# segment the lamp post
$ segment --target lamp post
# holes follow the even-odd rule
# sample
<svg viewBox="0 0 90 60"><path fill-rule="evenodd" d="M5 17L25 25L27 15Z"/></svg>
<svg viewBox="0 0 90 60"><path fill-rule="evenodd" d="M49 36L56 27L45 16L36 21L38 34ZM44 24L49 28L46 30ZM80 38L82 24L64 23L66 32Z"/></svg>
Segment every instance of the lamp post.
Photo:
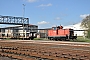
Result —
<svg viewBox="0 0 90 60"><path fill-rule="evenodd" d="M23 41L25 36L24 35L24 22L25 10L25 4L23 4Z"/></svg>

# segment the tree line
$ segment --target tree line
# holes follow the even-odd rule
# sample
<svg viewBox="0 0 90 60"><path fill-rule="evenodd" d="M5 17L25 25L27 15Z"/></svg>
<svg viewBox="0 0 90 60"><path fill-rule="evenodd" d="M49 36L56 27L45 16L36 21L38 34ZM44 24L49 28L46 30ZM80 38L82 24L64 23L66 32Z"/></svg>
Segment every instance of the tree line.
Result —
<svg viewBox="0 0 90 60"><path fill-rule="evenodd" d="M89 39L90 37L90 15L88 16L82 20L81 25L83 27L87 29L87 34L86 34Z"/></svg>

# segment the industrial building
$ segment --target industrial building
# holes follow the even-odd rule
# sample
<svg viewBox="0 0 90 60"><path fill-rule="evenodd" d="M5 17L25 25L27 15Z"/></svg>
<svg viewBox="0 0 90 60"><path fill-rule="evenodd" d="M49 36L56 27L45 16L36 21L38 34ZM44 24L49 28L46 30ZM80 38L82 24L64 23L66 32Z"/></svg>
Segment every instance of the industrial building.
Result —
<svg viewBox="0 0 90 60"><path fill-rule="evenodd" d="M76 24L65 26L64 25L64 29L67 28L71 28L75 30L83 30L81 31L74 31L75 35L77 34L77 36L85 36L86 31L83 31L88 29L81 27L81 23L78 23Z"/></svg>
<svg viewBox="0 0 90 60"><path fill-rule="evenodd" d="M48 36L48 30L53 29L51 28L47 28L45 29L39 30L40 39L41 38L47 38Z"/></svg>
<svg viewBox="0 0 90 60"><path fill-rule="evenodd" d="M27 28L27 26L28 25L24 26L24 30L23 31L23 26L18 26L10 27L0 28L0 38L24 38L22 37L27 38L30 36L30 32L34 32L37 33L38 32L37 28L38 30L38 26L37 25L33 25L29 24ZM35 30L34 31L34 29L35 29Z"/></svg>

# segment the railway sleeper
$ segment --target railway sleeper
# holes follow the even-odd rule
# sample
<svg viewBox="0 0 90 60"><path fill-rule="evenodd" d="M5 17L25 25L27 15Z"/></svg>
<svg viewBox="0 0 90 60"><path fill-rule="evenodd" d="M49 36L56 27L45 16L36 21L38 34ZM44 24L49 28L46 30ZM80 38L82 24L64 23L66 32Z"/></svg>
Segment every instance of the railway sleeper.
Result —
<svg viewBox="0 0 90 60"><path fill-rule="evenodd" d="M30 56L38 58L48 59L50 59L50 57L49 55L47 58L47 55L42 54L44 53L39 53L33 52L35 53L30 54ZM48 58L48 57L49 57L49 58Z"/></svg>
<svg viewBox="0 0 90 60"><path fill-rule="evenodd" d="M30 56L42 59L51 59L47 57L45 57L47 56L41 53L32 53L34 54L30 54Z"/></svg>
<svg viewBox="0 0 90 60"><path fill-rule="evenodd" d="M30 53L32 52L20 51L12 51L14 50L10 51L13 52L15 54L22 55L29 56L37 54L36 52Z"/></svg>
<svg viewBox="0 0 90 60"><path fill-rule="evenodd" d="M34 58L30 58L23 56L14 54L4 53L0 53L1 56L8 57L14 59L25 60L36 60Z"/></svg>

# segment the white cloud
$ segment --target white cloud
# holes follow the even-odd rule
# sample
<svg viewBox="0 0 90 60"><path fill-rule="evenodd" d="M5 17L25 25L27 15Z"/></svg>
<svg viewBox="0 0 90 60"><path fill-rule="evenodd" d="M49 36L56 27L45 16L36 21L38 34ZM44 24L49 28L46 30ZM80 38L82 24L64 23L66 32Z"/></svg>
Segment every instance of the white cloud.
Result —
<svg viewBox="0 0 90 60"><path fill-rule="evenodd" d="M50 3L48 4L42 4L36 7L48 7L53 5Z"/></svg>
<svg viewBox="0 0 90 60"><path fill-rule="evenodd" d="M84 14L79 16L82 18L83 19L90 15L90 14Z"/></svg>
<svg viewBox="0 0 90 60"><path fill-rule="evenodd" d="M58 25L52 25L52 27L56 27Z"/></svg>
<svg viewBox="0 0 90 60"><path fill-rule="evenodd" d="M37 23L39 24L49 24L49 22L43 21L39 22Z"/></svg>
<svg viewBox="0 0 90 60"><path fill-rule="evenodd" d="M37 0L26 0L31 3L39 1Z"/></svg>
<svg viewBox="0 0 90 60"><path fill-rule="evenodd" d="M61 20L61 18L60 17L56 17L55 20Z"/></svg>

